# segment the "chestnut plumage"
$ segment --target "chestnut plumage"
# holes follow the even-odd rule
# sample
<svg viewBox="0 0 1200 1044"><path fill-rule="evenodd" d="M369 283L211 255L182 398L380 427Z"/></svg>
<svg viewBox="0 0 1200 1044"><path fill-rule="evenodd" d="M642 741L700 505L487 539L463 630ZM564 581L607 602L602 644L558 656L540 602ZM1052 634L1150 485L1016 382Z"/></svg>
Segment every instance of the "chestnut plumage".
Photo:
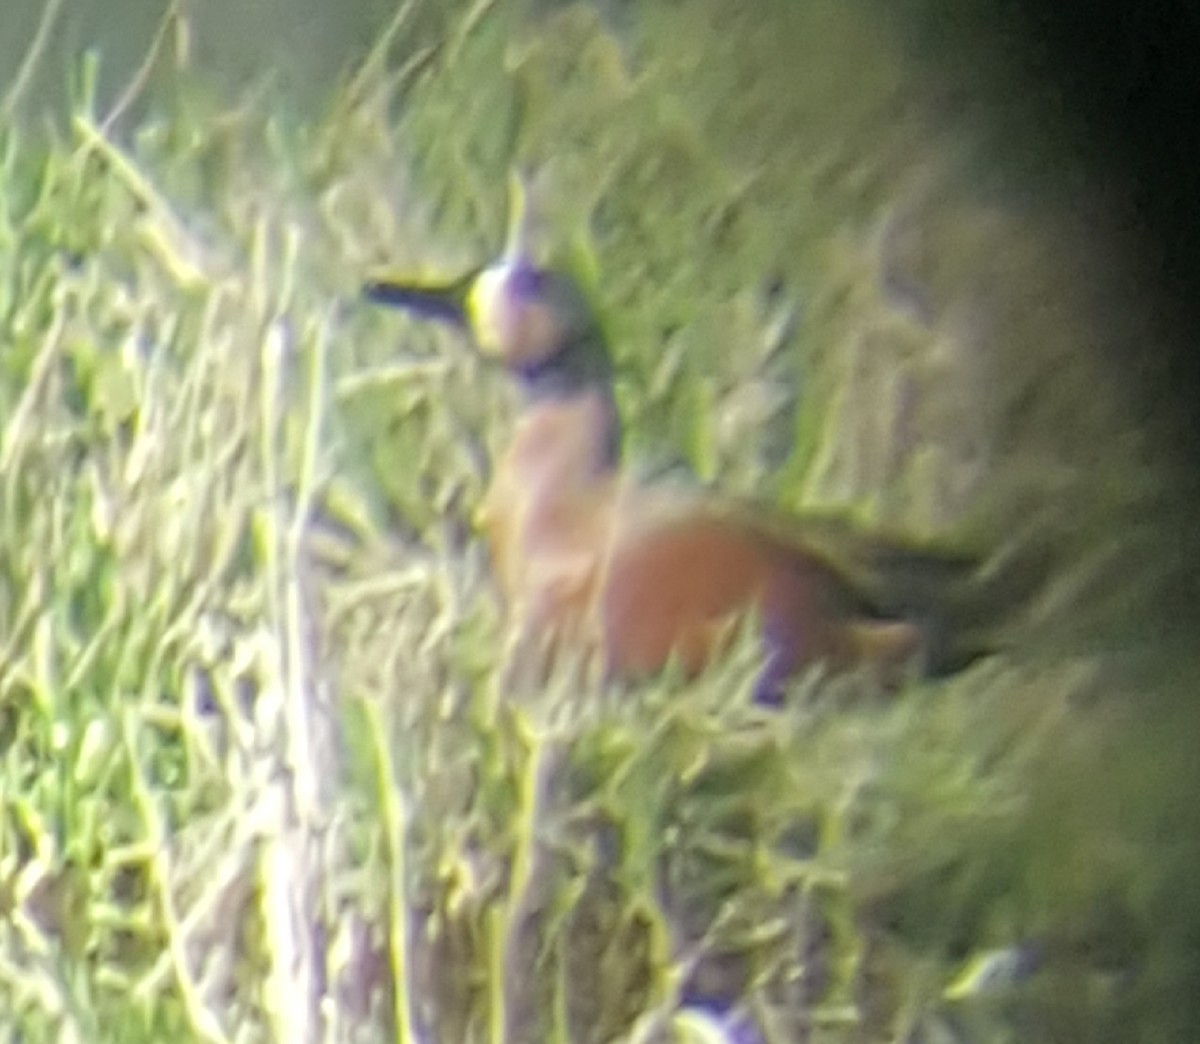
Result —
<svg viewBox="0 0 1200 1044"><path fill-rule="evenodd" d="M978 599L972 558L922 548L822 520L781 517L713 496L643 485L621 474L621 426L613 390L613 367L604 334L579 288L566 274L533 264L518 231L503 259L453 282L430 286L382 277L367 284L369 299L461 326L483 354L499 363L522 391L523 404L511 442L496 464L481 516L496 575L522 647L551 654L564 644L600 656L611 676L649 676L674 661L689 675L698 672L727 646L737 620L752 611L759 622L764 661L756 696L766 702L778 702L790 677L814 662L838 669L870 664L891 681L913 666L933 672L958 669L987 648L955 629L967 593Z"/></svg>

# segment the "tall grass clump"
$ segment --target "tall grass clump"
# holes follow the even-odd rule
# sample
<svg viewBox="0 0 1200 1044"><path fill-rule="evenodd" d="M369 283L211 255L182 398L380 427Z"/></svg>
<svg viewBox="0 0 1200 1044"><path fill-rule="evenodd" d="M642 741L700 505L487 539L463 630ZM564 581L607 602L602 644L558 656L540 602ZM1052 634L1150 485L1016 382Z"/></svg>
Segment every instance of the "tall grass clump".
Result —
<svg viewBox="0 0 1200 1044"><path fill-rule="evenodd" d="M1008 269L993 258L991 233L1024 245L1033 223L938 182L957 161L885 109L899 66L879 64L838 127L828 69L785 96L771 87L793 64L759 29L726 12L700 37L655 6L612 22L579 3L520 21L506 5L408 3L318 118L287 117L266 89L227 99L162 40L115 109L97 102L92 58L80 65L66 126L6 121L0 131L0 1026L12 1041L153 1041L1164 1040L1187 1016L1178 1003L1190 928L1179 875L1190 862L1172 775L1187 759L1186 714L1162 697L1165 652L1125 655L1126 588L1106 586L1104 520L1123 520L1158 493L1135 430L1113 439L1103 485L1085 473L1089 442L1028 391L1044 373L1003 338L1043 345L1057 363L1059 406L1097 372L1015 307L1026 276L1054 270L1053 255L1033 247ZM541 171L548 247L590 282L613 333L633 457L648 469L669 463L795 509L829 505L935 536L988 533L971 504L1007 504L1004 519L1049 520L1065 571L1003 652L953 679L881 695L864 680L811 674L779 713L752 706L753 643L691 685L672 677L616 693L570 663L536 690L503 683L507 633L471 521L513 410L505 389L456 336L359 306L361 274L379 262L450 274L491 256L503 236L506 174L517 163ZM780 104L808 137L747 137ZM1116 395L1097 386L1079 424L1111 424ZM1092 518L1022 508L1079 494ZM1070 302L1036 315L1067 324ZM1154 536L1126 528L1134 554ZM1026 536L993 519L991 538ZM989 293L962 285L972 264ZM712 60L698 87L692 53ZM928 260L961 249L964 266ZM895 291L898 270L922 292Z"/></svg>

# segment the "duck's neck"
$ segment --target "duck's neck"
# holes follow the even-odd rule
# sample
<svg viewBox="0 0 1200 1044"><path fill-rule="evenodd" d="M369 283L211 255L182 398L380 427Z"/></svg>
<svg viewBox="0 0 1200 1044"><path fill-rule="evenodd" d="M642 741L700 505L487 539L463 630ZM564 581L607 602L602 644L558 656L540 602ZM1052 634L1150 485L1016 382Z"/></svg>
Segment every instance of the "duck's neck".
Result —
<svg viewBox="0 0 1200 1044"><path fill-rule="evenodd" d="M596 422L598 429L593 432L604 466L615 468L620 459L621 427L613 386L613 370L606 348L597 332L570 342L548 359L514 369L513 373L528 408L534 410L547 404L591 400L599 403L600 415Z"/></svg>

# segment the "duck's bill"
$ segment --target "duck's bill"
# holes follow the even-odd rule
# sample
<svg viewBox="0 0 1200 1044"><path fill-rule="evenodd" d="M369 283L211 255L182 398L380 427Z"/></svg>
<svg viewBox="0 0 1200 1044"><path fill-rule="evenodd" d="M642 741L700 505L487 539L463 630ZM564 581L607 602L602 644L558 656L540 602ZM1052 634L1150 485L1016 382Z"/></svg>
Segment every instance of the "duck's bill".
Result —
<svg viewBox="0 0 1200 1044"><path fill-rule="evenodd" d="M367 280L363 287L363 295L372 302L406 310L424 318L464 325L468 324L467 297L477 273L473 273L449 283L435 284L424 284L397 279L382 274Z"/></svg>

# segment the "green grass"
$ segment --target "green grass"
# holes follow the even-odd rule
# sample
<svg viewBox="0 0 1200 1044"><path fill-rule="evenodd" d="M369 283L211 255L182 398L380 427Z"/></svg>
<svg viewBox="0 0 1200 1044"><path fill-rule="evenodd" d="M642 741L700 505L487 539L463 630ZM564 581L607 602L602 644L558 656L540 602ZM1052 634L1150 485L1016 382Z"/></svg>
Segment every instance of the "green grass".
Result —
<svg viewBox="0 0 1200 1044"><path fill-rule="evenodd" d="M0 127L0 1022L6 1041L568 1041L726 1039L677 1004L684 991L738 1004L771 1041L1166 1039L1189 1015L1178 1007L1191 912L1174 916L1191 851L1182 835L1191 716L1161 698L1162 674L1118 674L1115 644L1078 648L1070 590L1043 608L1039 641L950 680L882 698L860 679L804 679L785 713L750 707L751 643L690 687L671 679L615 694L568 668L538 692L500 683L506 633L471 522L512 410L504 387L455 337L363 308L355 298L361 273L380 261L451 272L485 257L501 240L509 163L544 167L549 248L582 269L614 333L635 460L686 459L703 477L796 506L842 504L865 516L951 536L978 503L1003 504L990 476L1017 471L1013 503L1044 478L1115 519L1140 495L1122 445L1113 445L1104 491L1079 476L1081 447L1040 429L1003 442L1033 364L999 385L973 371L950 321L927 330L888 305L880 288L879 229L912 186L891 164L937 165L933 144L869 133L900 69L883 62L846 112L829 68L790 101L808 136L746 139L792 59L765 38L692 38L656 8L628 30L656 57L639 66L628 38L572 6L542 36L497 5L417 6L311 124L283 121L259 94L230 109L182 70L134 127L96 111L84 65L68 128ZM1033 939L1047 956L1030 982L976 990L969 965ZM912 266L948 314L959 271L925 266L920 242ZM991 247L943 231L922 202L925 232L978 264ZM763 67L739 114L717 104L757 61ZM944 223L977 231L980 211L960 199ZM925 390L909 446L901 397ZM832 193L820 203L789 205L798 184ZM1088 362L1064 353L1066 379L1089 380ZM772 462L763 441L782 425L786 452ZM776 279L787 301L765 304L758 290Z"/></svg>

